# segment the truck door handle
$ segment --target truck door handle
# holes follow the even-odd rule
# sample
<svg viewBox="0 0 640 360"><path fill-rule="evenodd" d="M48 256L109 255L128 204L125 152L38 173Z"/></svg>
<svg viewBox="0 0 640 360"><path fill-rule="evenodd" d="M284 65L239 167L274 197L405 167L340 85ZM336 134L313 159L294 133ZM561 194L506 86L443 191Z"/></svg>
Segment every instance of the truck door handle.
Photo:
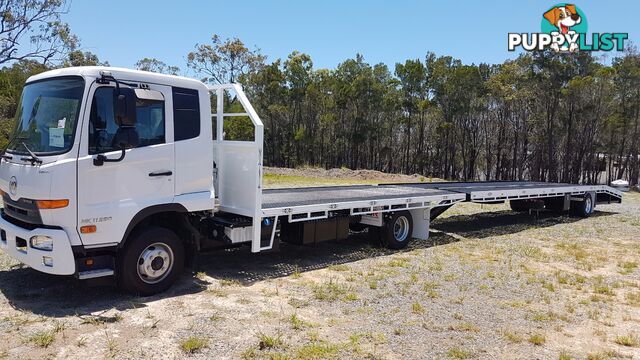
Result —
<svg viewBox="0 0 640 360"><path fill-rule="evenodd" d="M172 175L172 171L161 171L157 172L152 172L148 174L151 177L166 176L170 176Z"/></svg>

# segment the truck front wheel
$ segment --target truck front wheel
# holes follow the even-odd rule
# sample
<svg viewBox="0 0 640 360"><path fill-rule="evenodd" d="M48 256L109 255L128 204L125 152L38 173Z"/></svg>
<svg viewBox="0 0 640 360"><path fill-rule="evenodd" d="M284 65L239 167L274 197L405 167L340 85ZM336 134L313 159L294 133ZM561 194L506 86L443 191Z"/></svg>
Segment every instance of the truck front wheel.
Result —
<svg viewBox="0 0 640 360"><path fill-rule="evenodd" d="M126 245L118 256L117 275L118 283L121 289L127 292L144 296L148 296L165 291L176 281L183 272L185 252L183 244L174 232L160 227L152 227L134 234L132 238L128 239Z"/></svg>

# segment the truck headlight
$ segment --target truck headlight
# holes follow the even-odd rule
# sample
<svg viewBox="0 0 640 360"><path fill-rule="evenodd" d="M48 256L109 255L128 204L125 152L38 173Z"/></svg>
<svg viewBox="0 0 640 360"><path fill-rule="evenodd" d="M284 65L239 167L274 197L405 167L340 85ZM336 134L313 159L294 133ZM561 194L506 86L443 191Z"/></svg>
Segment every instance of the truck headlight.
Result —
<svg viewBox="0 0 640 360"><path fill-rule="evenodd" d="M42 235L35 235L30 238L30 243L31 247L36 249L48 251L52 251L53 247L53 240L51 237Z"/></svg>

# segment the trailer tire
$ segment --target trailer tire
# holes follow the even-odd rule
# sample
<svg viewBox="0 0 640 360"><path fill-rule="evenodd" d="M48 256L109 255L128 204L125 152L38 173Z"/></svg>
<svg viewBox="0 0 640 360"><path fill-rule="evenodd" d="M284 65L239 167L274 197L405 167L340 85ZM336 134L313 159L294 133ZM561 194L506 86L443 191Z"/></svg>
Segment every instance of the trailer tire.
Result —
<svg viewBox="0 0 640 360"><path fill-rule="evenodd" d="M160 227L152 227L144 230L134 233L117 257L117 271L116 275L120 289L126 292L143 296L148 296L165 291L178 279L183 272L184 268L185 252L184 245L173 231Z"/></svg>
<svg viewBox="0 0 640 360"><path fill-rule="evenodd" d="M398 211L400 212L395 212L388 216L385 221L385 227L383 231L384 236L383 239L384 243L388 248L397 250L405 248L408 245L412 238L413 228L413 223L411 214L407 211Z"/></svg>
<svg viewBox="0 0 640 360"><path fill-rule="evenodd" d="M590 216L594 212L595 205L594 201L590 193L585 193L583 201L572 201L571 206L574 215L585 218Z"/></svg>

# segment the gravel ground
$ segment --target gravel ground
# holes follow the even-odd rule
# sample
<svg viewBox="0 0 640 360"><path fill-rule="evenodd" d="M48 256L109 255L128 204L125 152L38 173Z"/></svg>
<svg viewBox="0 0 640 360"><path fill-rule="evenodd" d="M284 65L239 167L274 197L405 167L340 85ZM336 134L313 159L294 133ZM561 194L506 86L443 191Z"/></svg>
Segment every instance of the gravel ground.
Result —
<svg viewBox="0 0 640 360"><path fill-rule="evenodd" d="M40 274L0 254L0 358L112 358L319 359L324 358L437 359L577 359L640 358L640 194L627 194L623 204L600 206L590 219L512 213L505 205L458 204L435 221L429 241L414 241L409 249L395 253L370 245L363 233L340 243L324 243L314 247L281 246L279 252L252 254L244 248L202 255L199 273L184 275L179 283L167 293L147 298L124 296L109 286L88 285L74 279Z"/></svg>

